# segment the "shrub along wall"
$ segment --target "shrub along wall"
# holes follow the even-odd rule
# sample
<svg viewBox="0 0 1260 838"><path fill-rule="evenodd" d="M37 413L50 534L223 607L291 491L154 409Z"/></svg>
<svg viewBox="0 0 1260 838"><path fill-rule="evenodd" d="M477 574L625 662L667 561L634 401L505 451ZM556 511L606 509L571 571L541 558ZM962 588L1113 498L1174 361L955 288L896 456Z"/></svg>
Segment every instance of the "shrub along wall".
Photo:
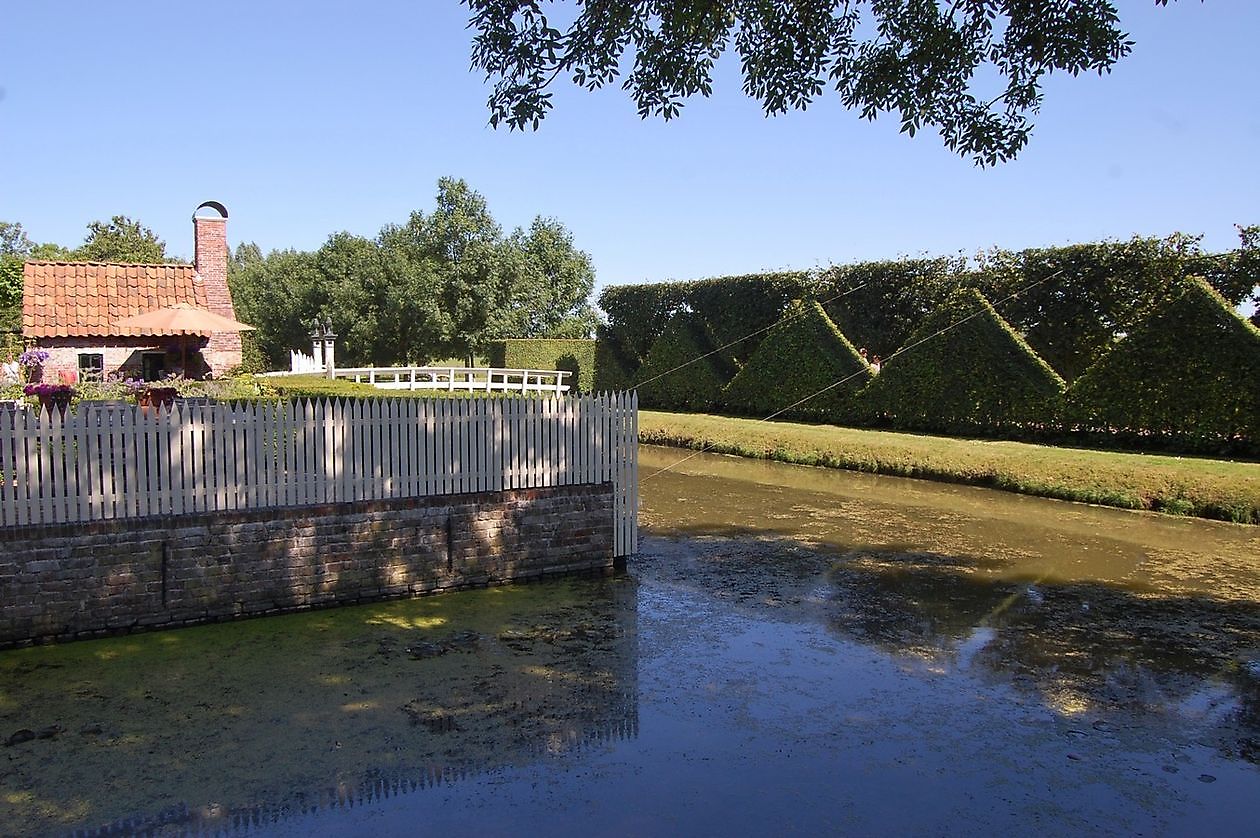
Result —
<svg viewBox="0 0 1260 838"><path fill-rule="evenodd" d="M635 378L641 406L670 410L710 411L720 404L722 390L733 375L707 340L698 316L689 312L680 312L674 316L659 339L655 342Z"/></svg>
<svg viewBox="0 0 1260 838"><path fill-rule="evenodd" d="M597 359L594 340L586 339L508 339L493 342L489 349L490 366L495 367L520 369L567 370L573 373L572 388L579 392L588 393L594 391L597 374Z"/></svg>
<svg viewBox="0 0 1260 838"><path fill-rule="evenodd" d="M1211 451L1256 451L1260 438L1260 331L1240 317L1208 283L1197 278L1186 282L1181 294L1158 308L1074 383L1068 395L1068 421L1080 429L1113 437L1130 444L1152 435L1185 449Z"/></svg>
<svg viewBox="0 0 1260 838"><path fill-rule="evenodd" d="M904 347L886 361L881 372L861 395L860 400L872 421L897 428L954 433L1006 431L1040 431L1054 426L1064 382L995 311L977 290L959 290L921 324Z"/></svg>
<svg viewBox="0 0 1260 838"><path fill-rule="evenodd" d="M748 362L729 384L723 394L723 405L733 411L761 417L781 411L803 399L809 399L781 414L791 418L818 419L835 422L850 421L854 418L854 396L872 377L871 369L816 301L798 301L792 304L779 322L768 333Z"/></svg>

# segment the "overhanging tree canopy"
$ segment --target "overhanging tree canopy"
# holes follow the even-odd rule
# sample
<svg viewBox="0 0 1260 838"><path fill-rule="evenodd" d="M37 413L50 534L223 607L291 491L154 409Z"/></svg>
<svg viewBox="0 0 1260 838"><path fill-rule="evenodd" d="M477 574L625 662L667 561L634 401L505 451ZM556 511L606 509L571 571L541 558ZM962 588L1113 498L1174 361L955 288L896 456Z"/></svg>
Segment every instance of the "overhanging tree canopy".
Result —
<svg viewBox="0 0 1260 838"><path fill-rule="evenodd" d="M536 127L552 106L550 84L561 75L592 91L621 77L641 116L675 117L688 97L711 94L713 67L732 44L741 64L745 93L761 102L768 115L804 109L832 87L845 105L869 120L884 112L896 115L905 134L935 127L948 147L984 166L1013 158L1026 143L1042 98L1041 83L1050 72L1106 72L1132 49L1109 0L869 0L579 0L574 4L536 0L462 0L471 12L470 25L475 31L471 63L496 82L489 101L491 123Z"/></svg>

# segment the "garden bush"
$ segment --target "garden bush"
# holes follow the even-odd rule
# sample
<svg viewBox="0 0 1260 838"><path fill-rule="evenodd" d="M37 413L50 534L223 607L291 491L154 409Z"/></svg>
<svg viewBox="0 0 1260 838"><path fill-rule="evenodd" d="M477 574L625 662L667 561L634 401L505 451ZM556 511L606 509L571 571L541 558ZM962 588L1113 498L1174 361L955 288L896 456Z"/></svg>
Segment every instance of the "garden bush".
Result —
<svg viewBox="0 0 1260 838"><path fill-rule="evenodd" d="M590 339L507 339L490 343L489 351L490 367L547 370L567 370L573 373L570 383L571 389L576 392L590 393L595 389L597 363L596 342Z"/></svg>
<svg viewBox="0 0 1260 838"><path fill-rule="evenodd" d="M858 400L870 420L901 429L939 431L948 433L1039 432L1056 426L1064 381L1049 367L974 288L957 290L914 331L906 345L891 356Z"/></svg>
<svg viewBox="0 0 1260 838"><path fill-rule="evenodd" d="M789 417L841 422L850 419L853 413L853 395L871 379L871 369L816 301L797 301L789 307L780 321L769 331L747 363L723 392L723 403L728 409L761 417L768 416L839 382L843 382L782 414Z"/></svg>
<svg viewBox="0 0 1260 838"><path fill-rule="evenodd" d="M1255 452L1260 445L1260 331L1237 314L1225 299L1201 278L1184 281L1181 293L1155 309L1075 382L1068 394L1067 421L1081 430L1117 437L1122 442L1165 441L1190 450Z"/></svg>
<svg viewBox="0 0 1260 838"><path fill-rule="evenodd" d="M709 411L719 404L722 391L732 374L713 350L696 315L690 312L680 312L672 318L661 336L653 345L635 378L641 406L671 410Z"/></svg>

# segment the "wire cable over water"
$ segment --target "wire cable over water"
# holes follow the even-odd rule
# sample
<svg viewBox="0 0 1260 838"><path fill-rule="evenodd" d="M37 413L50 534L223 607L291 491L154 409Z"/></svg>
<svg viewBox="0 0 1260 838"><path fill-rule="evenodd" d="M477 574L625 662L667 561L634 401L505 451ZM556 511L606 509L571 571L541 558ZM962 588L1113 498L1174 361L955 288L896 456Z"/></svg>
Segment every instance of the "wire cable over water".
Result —
<svg viewBox="0 0 1260 838"><path fill-rule="evenodd" d="M805 310L797 313L787 314L772 323L689 360L671 369L636 384L637 388L672 374L710 356L718 353L769 330L783 323L789 322L798 317L804 316ZM819 306L824 306L862 289L871 284L870 280L819 302Z"/></svg>

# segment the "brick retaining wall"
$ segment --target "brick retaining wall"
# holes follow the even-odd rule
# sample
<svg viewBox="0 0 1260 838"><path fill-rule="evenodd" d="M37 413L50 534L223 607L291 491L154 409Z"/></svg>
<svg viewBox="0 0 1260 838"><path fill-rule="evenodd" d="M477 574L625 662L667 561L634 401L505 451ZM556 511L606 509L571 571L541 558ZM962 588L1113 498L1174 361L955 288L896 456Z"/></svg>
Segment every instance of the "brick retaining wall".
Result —
<svg viewBox="0 0 1260 838"><path fill-rule="evenodd" d="M220 513L6 529L0 535L0 648L37 640L68 639L282 612L338 603L359 602L534 578L549 574L608 568L613 566L613 486L602 484Z"/></svg>

